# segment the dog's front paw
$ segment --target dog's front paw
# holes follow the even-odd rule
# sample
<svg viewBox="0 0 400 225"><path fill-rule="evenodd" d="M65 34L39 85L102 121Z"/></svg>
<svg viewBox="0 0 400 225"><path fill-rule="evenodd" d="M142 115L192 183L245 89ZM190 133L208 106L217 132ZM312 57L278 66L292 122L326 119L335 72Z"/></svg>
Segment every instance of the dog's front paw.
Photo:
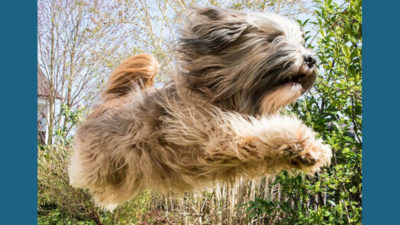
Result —
<svg viewBox="0 0 400 225"><path fill-rule="evenodd" d="M288 157L290 167L302 170L308 173L313 173L319 171L321 167L326 166L324 165L329 165L332 154L330 146L322 143L322 140L309 140L301 144L302 147L300 151L297 150L296 153Z"/></svg>
<svg viewBox="0 0 400 225"><path fill-rule="evenodd" d="M263 126L258 126L265 129L259 131L256 146L260 149L265 149L269 150L264 153L264 157L268 160L274 159L271 164L278 165L279 169L300 170L310 173L316 172L323 166L329 164L332 154L330 146L322 143L322 140L316 138L316 134L312 129L308 127L300 120L294 117L288 116L276 116L268 118L268 123Z"/></svg>

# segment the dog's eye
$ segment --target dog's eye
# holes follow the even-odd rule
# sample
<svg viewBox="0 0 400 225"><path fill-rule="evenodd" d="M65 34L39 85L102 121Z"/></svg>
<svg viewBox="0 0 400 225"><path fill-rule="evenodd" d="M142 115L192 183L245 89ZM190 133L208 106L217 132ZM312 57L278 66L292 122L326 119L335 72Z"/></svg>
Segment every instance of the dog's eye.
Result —
<svg viewBox="0 0 400 225"><path fill-rule="evenodd" d="M271 43L272 42L283 37L282 35L272 35L268 37L267 36L267 41Z"/></svg>
<svg viewBox="0 0 400 225"><path fill-rule="evenodd" d="M271 37L267 37L267 41L269 42L273 42L273 40L277 37L269 36Z"/></svg>

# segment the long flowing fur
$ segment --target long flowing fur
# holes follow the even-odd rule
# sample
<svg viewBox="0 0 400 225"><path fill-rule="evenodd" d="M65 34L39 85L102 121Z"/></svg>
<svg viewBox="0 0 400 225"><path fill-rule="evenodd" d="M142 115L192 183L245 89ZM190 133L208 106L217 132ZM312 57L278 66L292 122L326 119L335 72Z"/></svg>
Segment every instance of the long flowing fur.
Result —
<svg viewBox="0 0 400 225"><path fill-rule="evenodd" d="M138 54L127 59L119 65L110 77L108 82L106 86L106 89L103 93L103 97L106 101L112 99L118 98L129 94L134 87L135 86L141 89L152 87L154 82L154 78L157 73L159 68L159 64L152 55L148 54Z"/></svg>
<svg viewBox="0 0 400 225"><path fill-rule="evenodd" d="M265 174L273 174L282 170L295 171L300 169L311 174L330 162L331 148L315 137L315 133L298 119L277 113L280 108L294 101L309 88L315 79L315 73L311 66L305 67L300 60L295 46L290 45L281 37L273 43L268 37L281 33L290 34L288 30L281 28L295 26L288 21L276 16L255 18L250 14L212 9L199 9L192 14L178 45L178 61L181 68L164 88L158 90L151 87L152 80L158 68L158 63L149 55L134 56L120 66L112 75L103 96L103 103L94 109L77 131L69 174L73 187L88 188L98 204L110 209L136 196L145 188L150 188L163 192L171 191L178 193L194 189L215 181L231 182L240 176L256 177ZM261 50L261 43L257 44L261 39L265 42L266 48ZM262 34L268 38L262 39Z"/></svg>

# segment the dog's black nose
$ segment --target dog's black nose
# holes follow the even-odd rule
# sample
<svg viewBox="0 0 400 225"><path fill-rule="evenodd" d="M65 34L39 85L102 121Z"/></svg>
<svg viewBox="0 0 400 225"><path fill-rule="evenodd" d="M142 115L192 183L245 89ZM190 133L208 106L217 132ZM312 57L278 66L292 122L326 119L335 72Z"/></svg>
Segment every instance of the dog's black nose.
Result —
<svg viewBox="0 0 400 225"><path fill-rule="evenodd" d="M313 55L306 55L305 54L304 59L306 63L310 68L313 67L316 62L316 60Z"/></svg>

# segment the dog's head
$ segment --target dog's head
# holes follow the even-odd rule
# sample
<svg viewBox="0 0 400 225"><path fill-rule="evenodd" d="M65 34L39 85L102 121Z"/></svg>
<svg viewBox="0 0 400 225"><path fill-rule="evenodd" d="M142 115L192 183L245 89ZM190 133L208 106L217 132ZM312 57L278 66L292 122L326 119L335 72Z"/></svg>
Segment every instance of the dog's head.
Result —
<svg viewBox="0 0 400 225"><path fill-rule="evenodd" d="M272 14L245 13L234 11L230 11L212 8L197 9L189 15L178 44L178 58L182 72L177 77L187 89L215 105L222 108L252 115L269 114L275 113L282 107L294 101L310 88L316 78L315 57L312 52L304 47L304 35L297 23L280 16Z"/></svg>

